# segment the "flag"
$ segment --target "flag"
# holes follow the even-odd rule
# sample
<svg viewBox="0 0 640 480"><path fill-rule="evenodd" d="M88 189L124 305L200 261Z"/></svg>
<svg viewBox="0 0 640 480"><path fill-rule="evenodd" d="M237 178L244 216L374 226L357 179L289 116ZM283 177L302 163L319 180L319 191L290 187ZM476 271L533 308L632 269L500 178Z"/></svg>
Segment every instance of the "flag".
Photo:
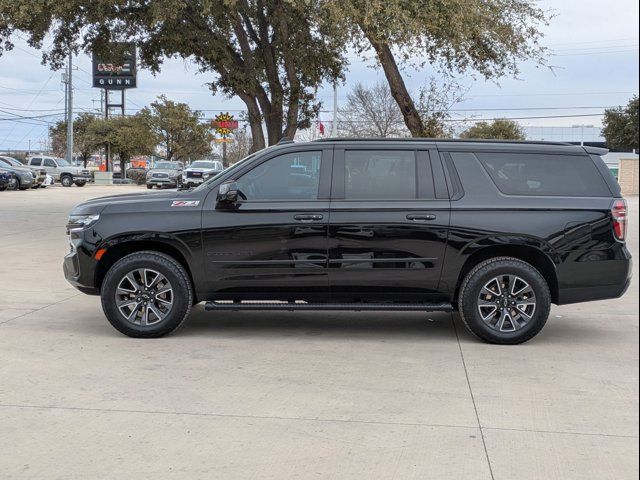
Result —
<svg viewBox="0 0 640 480"><path fill-rule="evenodd" d="M321 120L320 122L319 120L319 126L318 124L319 130L320 135L324 136L325 132L325 127Z"/></svg>

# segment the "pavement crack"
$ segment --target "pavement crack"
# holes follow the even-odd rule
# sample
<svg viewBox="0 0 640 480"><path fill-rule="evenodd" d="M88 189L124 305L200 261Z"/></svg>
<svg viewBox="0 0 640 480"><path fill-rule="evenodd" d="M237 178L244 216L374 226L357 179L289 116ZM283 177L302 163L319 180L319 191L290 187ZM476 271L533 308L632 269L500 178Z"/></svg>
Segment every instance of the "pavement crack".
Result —
<svg viewBox="0 0 640 480"><path fill-rule="evenodd" d="M36 309L31 310L15 317L8 319L4 321L0 322L0 326L8 323L12 321L42 310L66 301L78 296L83 293L77 293L71 296L49 304Z"/></svg>
<svg viewBox="0 0 640 480"><path fill-rule="evenodd" d="M473 392L470 382L467 368L463 352L460 341L459 333L452 312L451 319L456 337L466 380L470 394L477 422L477 425L479 430L488 466L491 479L495 480L495 479L488 451L484 434Z"/></svg>

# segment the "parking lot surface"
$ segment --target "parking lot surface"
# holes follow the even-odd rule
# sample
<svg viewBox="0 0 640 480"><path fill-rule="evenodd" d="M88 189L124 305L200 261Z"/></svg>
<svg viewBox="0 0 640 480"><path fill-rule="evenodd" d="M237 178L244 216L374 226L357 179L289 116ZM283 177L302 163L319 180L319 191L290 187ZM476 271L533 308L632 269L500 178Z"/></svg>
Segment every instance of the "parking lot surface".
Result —
<svg viewBox="0 0 640 480"><path fill-rule="evenodd" d="M69 247L64 226L71 207L87 198L145 190L139 187L92 186L0 193L0 479L159 479L294 479L629 479L638 477L638 275L636 266L633 284L623 299L555 307L543 332L527 344L512 347L485 345L468 334L457 315L413 313L241 312L207 313L199 304L187 324L174 335L153 341L123 337L104 319L98 297L82 295L65 282L60 264ZM628 199L631 213L629 246L638 264L638 197Z"/></svg>

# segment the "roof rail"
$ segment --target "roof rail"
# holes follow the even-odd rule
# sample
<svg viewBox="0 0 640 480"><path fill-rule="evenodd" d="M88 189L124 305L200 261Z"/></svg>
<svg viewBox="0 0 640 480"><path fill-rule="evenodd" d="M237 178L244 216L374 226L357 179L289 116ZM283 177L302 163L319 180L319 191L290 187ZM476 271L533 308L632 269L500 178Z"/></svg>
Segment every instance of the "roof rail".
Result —
<svg viewBox="0 0 640 480"><path fill-rule="evenodd" d="M313 140L311 142L347 142L356 141L379 142L389 141L394 142L398 141L403 142L428 142L451 143L488 143L511 144L534 144L567 146L572 146L572 144L565 142L543 141L521 140L504 140L482 139L451 139L419 137L402 137L398 138L384 137L332 137Z"/></svg>

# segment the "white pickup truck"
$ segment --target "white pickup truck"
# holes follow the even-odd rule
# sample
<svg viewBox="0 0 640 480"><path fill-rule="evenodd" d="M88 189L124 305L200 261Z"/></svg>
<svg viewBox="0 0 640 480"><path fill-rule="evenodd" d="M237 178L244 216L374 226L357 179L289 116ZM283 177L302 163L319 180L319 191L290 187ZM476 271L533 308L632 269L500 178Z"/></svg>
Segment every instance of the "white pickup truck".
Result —
<svg viewBox="0 0 640 480"><path fill-rule="evenodd" d="M79 187L83 186L92 179L90 171L70 164L65 159L49 156L31 156L27 161L29 166L43 168L53 178L54 182L60 182L63 186L68 187L74 184Z"/></svg>

